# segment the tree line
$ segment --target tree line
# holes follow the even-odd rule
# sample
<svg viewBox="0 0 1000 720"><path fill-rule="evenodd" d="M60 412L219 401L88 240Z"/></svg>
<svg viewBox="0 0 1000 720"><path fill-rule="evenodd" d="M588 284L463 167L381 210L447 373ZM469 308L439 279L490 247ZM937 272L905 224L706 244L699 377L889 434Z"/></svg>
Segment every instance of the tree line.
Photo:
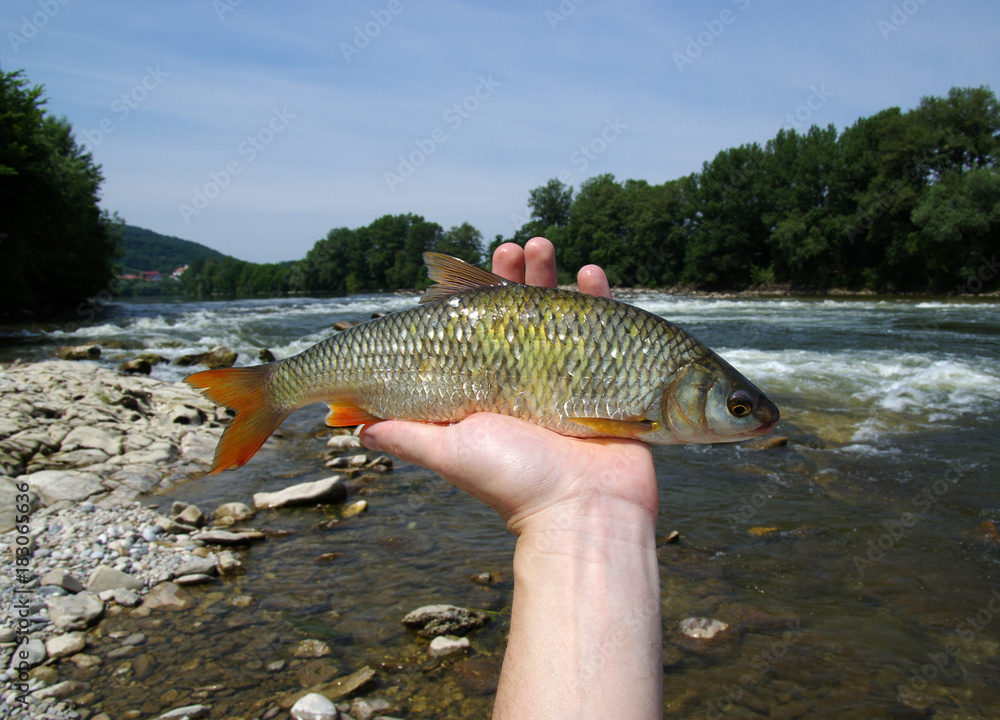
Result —
<svg viewBox="0 0 1000 720"><path fill-rule="evenodd" d="M995 255L1000 226L1000 105L990 87L952 88L946 97L924 97L914 110L887 109L839 131L833 126L780 130L772 140L722 150L695 173L659 184L604 175L588 178L576 190L555 178L529 192L530 217L509 239L498 235L486 249L481 232L467 222L447 229L416 214L386 215L361 228L333 228L298 262L255 264L222 255L192 259L180 282L184 293L195 296L298 293L319 294L425 288L428 283L421 253L433 249L479 264L488 263L492 250L504 241L523 243L537 234L550 238L558 249L562 282L570 282L575 269L590 262L603 266L613 285L726 289L781 285L808 292L839 288L885 292L978 292L1000 288ZM0 220L0 316L10 317L22 309L86 309L87 298L119 294L122 221L97 207L102 173L74 138L68 122L45 113L41 87L29 87L21 72L0 73L0 198L5 212ZM144 285L129 292L156 292Z"/></svg>

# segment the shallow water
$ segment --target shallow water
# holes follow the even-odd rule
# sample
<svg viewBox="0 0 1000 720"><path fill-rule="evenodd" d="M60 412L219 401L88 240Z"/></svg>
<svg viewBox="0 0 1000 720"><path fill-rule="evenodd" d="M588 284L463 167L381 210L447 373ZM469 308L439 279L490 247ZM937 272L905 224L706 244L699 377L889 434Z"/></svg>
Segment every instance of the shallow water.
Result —
<svg viewBox="0 0 1000 720"><path fill-rule="evenodd" d="M666 714L670 717L953 718L1000 716L1000 550L981 523L999 521L997 417L1000 404L1000 304L907 299L821 300L716 300L670 297L648 293L631 301L682 325L723 355L771 397L783 411L776 433L790 438L790 446L758 452L731 445L654 448L661 493L660 535L679 530L681 542L661 547ZM215 716L253 716L278 696L369 664L379 672L375 694L398 703L405 718L488 716L492 675L500 664L511 596L510 567L513 541L496 515L426 471L397 463L396 470L369 486L369 512L324 530L315 527L338 508L262 512L252 524L270 531L288 531L246 551L247 575L192 591L200 606L191 612L105 620L104 631L140 628L150 637L119 674L104 672L89 681L112 718L132 707L151 714L199 699L216 704ZM254 364L257 349L267 346L282 358L325 337L332 322L408 307L413 296L366 296L354 298L123 304L109 308L90 325L67 333L65 326L0 328L0 359L41 359L55 346L106 338L123 339L133 350L106 351L103 363L118 363L142 348L171 358L224 343L241 352L240 364ZM203 508L328 475L318 468L327 436L320 407L294 415L247 467L191 481L152 501L167 509L174 499L196 502ZM474 654L461 664L428 662L425 644L399 624L406 611L438 601L493 611L494 621L471 636ZM742 627L737 639L704 650L679 640L675 624L689 615L717 617ZM306 636L324 639L334 652L320 661L294 660L291 648ZM496 570L504 577L490 586L477 585L468 576ZM184 369L158 365L153 376L179 380ZM247 609L230 604L239 594L253 597ZM269 673L267 662L286 659L285 669Z"/></svg>

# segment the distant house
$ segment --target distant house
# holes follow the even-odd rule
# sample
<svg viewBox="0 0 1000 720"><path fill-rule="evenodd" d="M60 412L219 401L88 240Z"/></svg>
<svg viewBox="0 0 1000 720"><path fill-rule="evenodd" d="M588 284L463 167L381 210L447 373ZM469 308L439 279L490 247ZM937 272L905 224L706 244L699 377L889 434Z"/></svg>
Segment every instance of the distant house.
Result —
<svg viewBox="0 0 1000 720"><path fill-rule="evenodd" d="M153 282L157 282L162 281L163 277L161 273L157 271L142 271L141 273L142 279Z"/></svg>
<svg viewBox="0 0 1000 720"><path fill-rule="evenodd" d="M179 279L184 272L189 268L185 265L177 268L172 272L171 277L175 279Z"/></svg>
<svg viewBox="0 0 1000 720"><path fill-rule="evenodd" d="M124 275L117 276L121 279L126 280L136 280L141 279L141 276L136 274L124 274Z"/></svg>

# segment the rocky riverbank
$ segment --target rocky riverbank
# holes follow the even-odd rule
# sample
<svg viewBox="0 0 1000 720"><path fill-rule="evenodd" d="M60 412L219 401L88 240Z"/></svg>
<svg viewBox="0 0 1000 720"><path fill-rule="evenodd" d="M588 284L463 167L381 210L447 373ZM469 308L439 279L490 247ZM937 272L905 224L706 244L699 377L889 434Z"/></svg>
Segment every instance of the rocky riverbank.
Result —
<svg viewBox="0 0 1000 720"><path fill-rule="evenodd" d="M142 497L206 472L228 415L186 385L119 373L89 363L52 361L33 364L17 364L0 370L0 718L108 719L88 682L112 662L125 659L114 672L137 678L146 677L153 662L142 646L155 645L158 639L140 631L107 630L117 616L141 619L155 612L188 609L194 602L184 587L242 573L248 545L266 538L265 533L244 526L254 518L254 510L240 502L226 503L207 514L191 504L175 503L168 516L140 502ZM374 717L394 706L375 698L347 699L363 687L371 687L371 670L346 676L262 706L260 717L274 718L291 707L293 717ZM258 508L346 501L343 475L273 493L260 493L253 501ZM346 473L388 471L389 458L333 457L327 466L349 468ZM179 704L164 717L218 717L209 704ZM348 436L331 441L331 456L358 447L356 438ZM344 509L343 519L366 509L364 500ZM130 719L148 716L139 708L126 714Z"/></svg>

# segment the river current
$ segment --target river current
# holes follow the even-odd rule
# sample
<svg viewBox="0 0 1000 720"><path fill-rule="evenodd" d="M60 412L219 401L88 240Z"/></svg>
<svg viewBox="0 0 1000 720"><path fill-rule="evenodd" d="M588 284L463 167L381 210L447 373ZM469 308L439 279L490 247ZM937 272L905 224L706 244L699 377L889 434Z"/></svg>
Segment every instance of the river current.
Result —
<svg viewBox="0 0 1000 720"><path fill-rule="evenodd" d="M660 488L660 536L679 531L679 541L660 547L663 619L665 717L968 718L1000 717L1000 442L1000 303L901 298L824 299L709 299L642 293L627 300L682 326L717 351L766 393L782 410L775 434L789 438L788 446L758 451L735 445L654 447ZM246 553L247 574L192 591L199 603L194 611L149 620L112 619L119 625L147 623L146 634L164 637L148 678L94 683L112 718L129 708L152 714L192 701L215 702L219 716L248 716L275 697L369 664L378 671L377 696L386 696L406 718L487 717L509 619L513 541L496 515L427 471L397 462L394 472L368 488L369 512L321 530L337 508L264 511L252 524L281 533ZM56 346L110 339L123 341L128 349L105 350L100 363L111 367L144 351L172 358L224 344L241 353L237 365L253 365L261 347L285 358L330 335L332 323L410 307L415 295L365 295L330 299L289 298L202 302L119 302L82 324L0 327L0 361L45 359ZM247 467L178 485L149 501L167 510L173 500L193 501L208 511L224 501L250 502L252 493L325 477L323 408L309 408L293 416ZM471 636L473 653L458 663L429 663L425 644L399 623L405 612L438 601L488 610L494 621ZM726 641L702 646L688 642L677 631L678 622L691 616L723 619L737 630ZM324 640L333 655L289 672L275 672L268 662L290 658L291 647L306 636ZM188 371L175 365L157 365L152 376L177 381ZM469 579L478 573L495 573L486 586Z"/></svg>

